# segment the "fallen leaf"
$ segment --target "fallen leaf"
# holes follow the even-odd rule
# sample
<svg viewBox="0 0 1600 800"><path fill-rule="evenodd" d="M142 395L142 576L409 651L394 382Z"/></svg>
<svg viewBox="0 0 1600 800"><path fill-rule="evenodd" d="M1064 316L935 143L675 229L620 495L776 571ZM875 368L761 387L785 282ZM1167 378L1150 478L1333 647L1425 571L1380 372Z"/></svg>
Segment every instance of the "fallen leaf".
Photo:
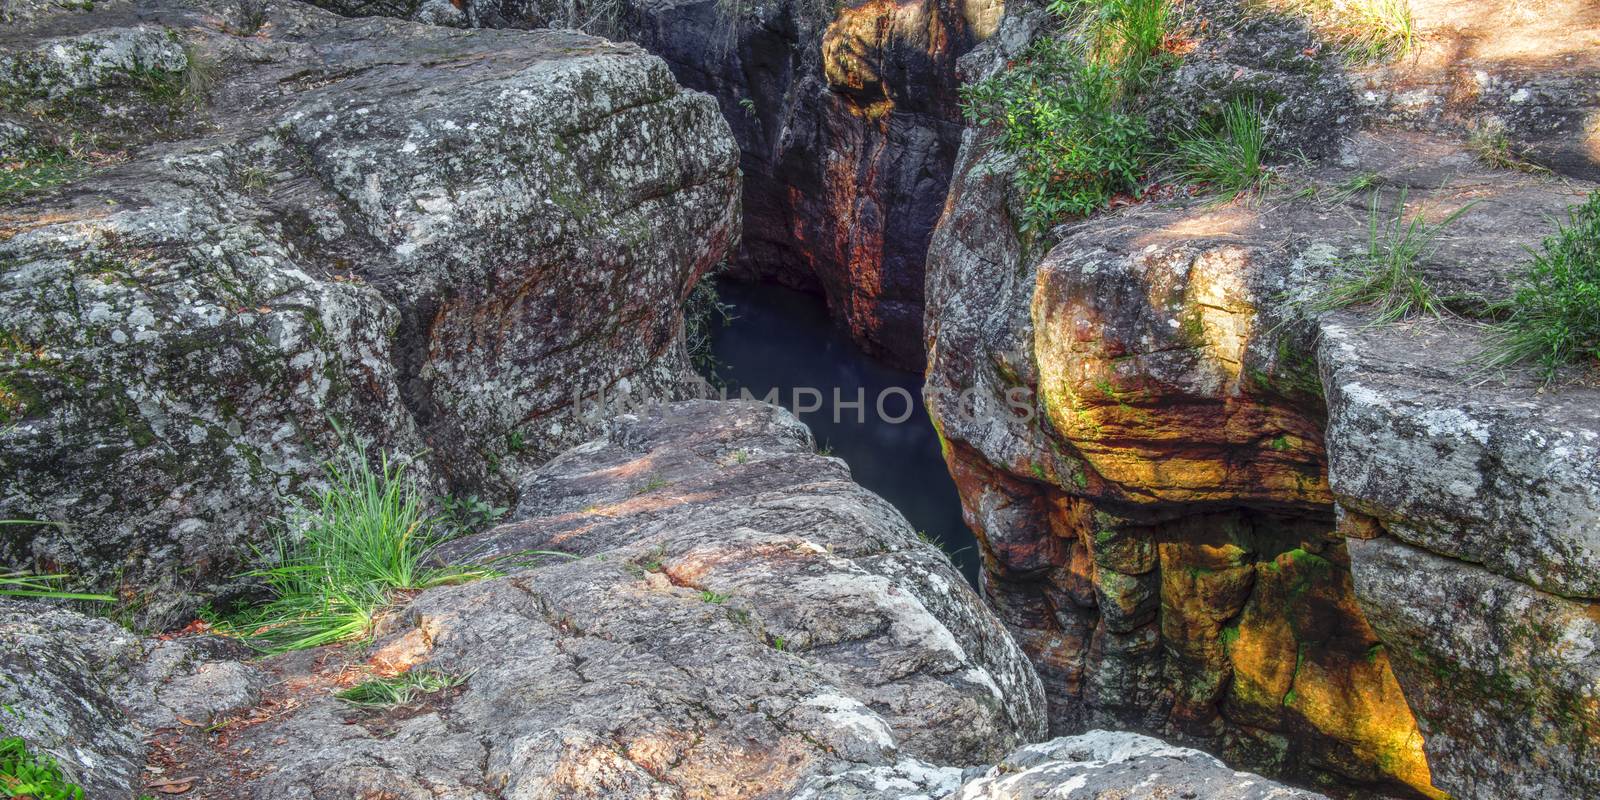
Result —
<svg viewBox="0 0 1600 800"><path fill-rule="evenodd" d="M146 788L165 794L180 794L188 792L192 789L197 776L188 776L181 778L169 779L147 783Z"/></svg>

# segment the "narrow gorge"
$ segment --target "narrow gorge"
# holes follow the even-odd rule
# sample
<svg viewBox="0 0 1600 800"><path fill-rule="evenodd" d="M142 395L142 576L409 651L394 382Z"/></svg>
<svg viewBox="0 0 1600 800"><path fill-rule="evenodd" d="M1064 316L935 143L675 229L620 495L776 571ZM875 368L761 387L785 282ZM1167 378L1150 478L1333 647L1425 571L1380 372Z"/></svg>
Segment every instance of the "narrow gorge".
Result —
<svg viewBox="0 0 1600 800"><path fill-rule="evenodd" d="M0 795L35 798L806 798L810 800L1024 800L1028 798L1589 798L1600 790L1600 8L1585 0L569 0L0 0Z"/></svg>

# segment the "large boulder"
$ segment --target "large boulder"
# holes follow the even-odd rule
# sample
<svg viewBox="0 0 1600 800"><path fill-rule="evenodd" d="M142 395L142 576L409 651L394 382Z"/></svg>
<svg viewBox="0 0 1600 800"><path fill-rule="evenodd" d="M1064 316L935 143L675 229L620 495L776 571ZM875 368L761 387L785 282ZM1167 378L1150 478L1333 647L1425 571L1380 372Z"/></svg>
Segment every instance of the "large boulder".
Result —
<svg viewBox="0 0 1600 800"><path fill-rule="evenodd" d="M756 403L692 401L619 418L608 436L570 450L528 478L514 521L450 544L438 557L499 565L504 576L422 592L385 616L371 645L273 656L256 668L196 656L179 669L160 650L201 646L209 637L144 642L103 621L44 615L30 626L49 638L34 661L16 661L28 644L18 619L0 625L6 681L27 689L8 696L30 710L73 712L26 734L106 798L137 796L143 758L191 781L190 798L397 797L784 798L808 781L857 768L926 761L952 772L993 762L1045 733L1043 691L1026 657L941 551L920 539L896 510L852 481L844 462L816 454L809 431L785 410ZM361 679L427 669L461 677L463 684L391 710L358 710L331 695ZM243 708L209 714L242 693L258 692ZM148 752L140 741L158 730Z"/></svg>
<svg viewBox="0 0 1600 800"><path fill-rule="evenodd" d="M910 760L888 767L865 767L812 780L792 800L1037 800L1045 797L1054 800L1165 800L1169 798L1224 798L1234 800L1324 800L1322 795L1289 787L1228 767L1210 754L1132 733L1097 730L1021 747L987 769L961 771Z"/></svg>
<svg viewBox="0 0 1600 800"><path fill-rule="evenodd" d="M712 99L679 89L665 63L637 48L571 32L458 31L385 19L348 20L299 3L277 3L244 20L228 3L112 3L8 27L0 39L0 103L9 122L40 147L91 141L114 155L88 178L0 212L0 518L46 519L62 526L0 529L0 561L65 568L104 585L118 581L151 622L171 621L201 593L225 588L269 528L319 483L323 461L352 441L419 455L424 483L439 492L509 494L512 476L594 433L596 420L571 413L578 393L678 395L688 374L681 338L681 304L695 281L727 253L738 232L738 151Z"/></svg>

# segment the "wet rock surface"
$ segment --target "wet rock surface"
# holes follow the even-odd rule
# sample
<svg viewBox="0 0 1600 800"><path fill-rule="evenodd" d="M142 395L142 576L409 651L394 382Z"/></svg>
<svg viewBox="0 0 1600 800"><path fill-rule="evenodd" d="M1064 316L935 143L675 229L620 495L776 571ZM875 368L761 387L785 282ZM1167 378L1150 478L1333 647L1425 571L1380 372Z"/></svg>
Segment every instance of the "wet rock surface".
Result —
<svg viewBox="0 0 1600 800"><path fill-rule="evenodd" d="M244 26L233 6L154 2L32 16L0 33L5 119L37 144L82 135L116 153L87 179L0 212L0 309L5 321L0 403L0 517L71 521L66 529L6 527L2 544L8 564L45 564L141 594L148 622L174 622L199 592L224 588L266 531L321 479L321 463L352 437L393 452L427 453L419 467L437 492L496 494L526 468L593 434L594 425L570 416L574 394L621 389L668 398L681 391L688 372L681 341L681 298L729 248L738 231L737 149L712 99L679 89L665 63L641 50L572 32L461 31L382 19L349 20L297 3L273 4Z"/></svg>

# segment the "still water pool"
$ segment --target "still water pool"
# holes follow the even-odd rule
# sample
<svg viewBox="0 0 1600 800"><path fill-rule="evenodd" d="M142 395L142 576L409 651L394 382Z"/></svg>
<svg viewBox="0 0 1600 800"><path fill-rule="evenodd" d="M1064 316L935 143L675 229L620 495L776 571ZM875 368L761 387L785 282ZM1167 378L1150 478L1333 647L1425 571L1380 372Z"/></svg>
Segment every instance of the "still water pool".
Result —
<svg viewBox="0 0 1600 800"><path fill-rule="evenodd" d="M733 304L733 321L712 331L712 349L719 375L733 397L743 388L758 398L777 388L782 403L809 425L820 447L848 463L856 480L898 508L914 527L941 544L970 583L976 583L980 559L974 536L964 524L957 492L941 456L937 436L921 402L922 375L881 365L858 350L847 334L834 325L821 298L775 285L722 281L718 288L724 302ZM834 406L835 390L846 402L854 402L862 392L867 403L864 412ZM894 424L891 419L907 415L906 397L915 398L906 421ZM884 397L884 418L875 409L879 396ZM820 395L821 409L805 411Z"/></svg>

